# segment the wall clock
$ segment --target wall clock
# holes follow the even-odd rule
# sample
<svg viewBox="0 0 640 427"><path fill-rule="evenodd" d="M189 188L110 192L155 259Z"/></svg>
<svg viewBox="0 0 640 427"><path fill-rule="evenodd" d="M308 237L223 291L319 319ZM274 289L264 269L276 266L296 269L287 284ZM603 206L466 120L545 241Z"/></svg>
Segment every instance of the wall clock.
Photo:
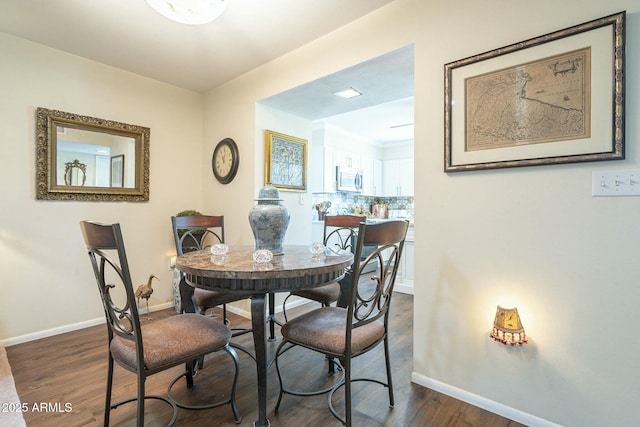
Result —
<svg viewBox="0 0 640 427"><path fill-rule="evenodd" d="M212 160L212 169L215 177L221 184L228 184L233 180L237 172L239 164L239 154L238 147L232 138L225 138L219 142L214 150Z"/></svg>

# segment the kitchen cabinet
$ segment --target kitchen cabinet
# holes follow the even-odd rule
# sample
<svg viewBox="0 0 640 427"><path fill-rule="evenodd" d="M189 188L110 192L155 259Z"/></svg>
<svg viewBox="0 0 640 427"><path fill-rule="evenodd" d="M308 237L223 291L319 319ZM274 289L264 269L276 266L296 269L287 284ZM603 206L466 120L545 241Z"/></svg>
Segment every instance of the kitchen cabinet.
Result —
<svg viewBox="0 0 640 427"><path fill-rule="evenodd" d="M414 190L414 163L413 158L407 158L403 159L384 160L383 164L383 196L413 196Z"/></svg>
<svg viewBox="0 0 640 427"><path fill-rule="evenodd" d="M351 151L338 149L331 146L325 146L324 151L324 183L322 191L327 192L336 192L336 166L345 167L357 170L362 170L362 163L360 155ZM365 191L364 194L368 194Z"/></svg>
<svg viewBox="0 0 640 427"><path fill-rule="evenodd" d="M363 172L363 188L362 192L364 195L375 196L382 195L383 179L383 173L382 160L372 158L362 157L361 162L361 169Z"/></svg>
<svg viewBox="0 0 640 427"><path fill-rule="evenodd" d="M339 149L335 149L335 166L339 166L353 169L358 170L361 168L360 155L351 151Z"/></svg>
<svg viewBox="0 0 640 427"><path fill-rule="evenodd" d="M336 191L336 152L335 148L326 146L324 148L324 180L323 187L322 191L332 193Z"/></svg>

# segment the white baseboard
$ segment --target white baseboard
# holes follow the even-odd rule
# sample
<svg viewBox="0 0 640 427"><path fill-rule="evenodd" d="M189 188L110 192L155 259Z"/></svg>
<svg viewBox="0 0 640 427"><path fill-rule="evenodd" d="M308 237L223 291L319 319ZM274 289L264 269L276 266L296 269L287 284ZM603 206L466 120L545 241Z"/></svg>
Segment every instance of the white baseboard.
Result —
<svg viewBox="0 0 640 427"><path fill-rule="evenodd" d="M560 425L491 400L474 394L450 385L428 377L412 372L411 381L416 384L423 386L452 397L467 403L530 427L561 427Z"/></svg>
<svg viewBox="0 0 640 427"><path fill-rule="evenodd" d="M413 285L409 285L402 283L396 283L394 286L394 291L400 293L414 295L414 289Z"/></svg>
<svg viewBox="0 0 640 427"><path fill-rule="evenodd" d="M0 341L0 345L5 347L32 341L64 333L82 329L93 326L105 323L105 317L101 315L101 317L80 322L49 329L2 340ZM149 307L149 311L152 312L162 310L168 308L173 307L173 302L169 302Z"/></svg>

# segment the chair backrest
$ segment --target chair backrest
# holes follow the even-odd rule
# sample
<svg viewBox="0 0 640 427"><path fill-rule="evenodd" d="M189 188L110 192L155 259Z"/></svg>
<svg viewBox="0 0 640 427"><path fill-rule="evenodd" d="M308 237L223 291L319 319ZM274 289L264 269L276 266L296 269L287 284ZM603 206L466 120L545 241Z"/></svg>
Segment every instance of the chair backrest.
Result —
<svg viewBox="0 0 640 427"><path fill-rule="evenodd" d="M224 216L197 215L191 216L171 216L177 254L182 255L188 252L204 249L218 243L224 243Z"/></svg>
<svg viewBox="0 0 640 427"><path fill-rule="evenodd" d="M140 329L140 323L135 296L121 231L120 224L102 224L86 221L81 221L80 226L92 265L102 301L108 327L109 341L113 338L114 333L125 339L135 342L138 355L138 361L142 361L143 350Z"/></svg>
<svg viewBox="0 0 640 427"><path fill-rule="evenodd" d="M355 248L353 247L356 240L359 227L361 223L365 221L365 217L353 215L334 215L330 216L326 216L324 222L323 244L332 251L347 250L354 252Z"/></svg>
<svg viewBox="0 0 640 427"><path fill-rule="evenodd" d="M350 342L352 329L382 318L386 329L388 324L389 308L409 223L403 220L395 220L371 224L362 223L359 228L358 237L352 269L352 279L349 298L348 313L350 327L347 328L347 342ZM363 270L368 267L368 263L375 263L376 267L374 272L368 273L370 280L361 280L364 276ZM361 260L364 246L375 248Z"/></svg>

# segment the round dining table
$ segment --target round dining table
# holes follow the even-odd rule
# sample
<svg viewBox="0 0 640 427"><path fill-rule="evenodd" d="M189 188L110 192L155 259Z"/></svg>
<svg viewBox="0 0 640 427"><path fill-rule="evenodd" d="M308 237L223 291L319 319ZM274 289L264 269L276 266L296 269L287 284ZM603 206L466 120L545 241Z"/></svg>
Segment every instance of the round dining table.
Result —
<svg viewBox="0 0 640 427"><path fill-rule="evenodd" d="M269 262L254 262L254 246L231 246L225 255L213 255L209 249L187 253L176 258L176 268L185 274L186 282L192 286L209 290L232 292L241 292L252 291L251 304L251 318L256 359L258 395L258 418L253 425L257 427L271 426L266 414L267 370L269 364L267 358L265 324L266 326L265 295L280 292L289 292L323 285L341 278L353 261L353 254L347 253L324 255L316 255L312 253L309 246L285 246L284 254L276 256Z"/></svg>

